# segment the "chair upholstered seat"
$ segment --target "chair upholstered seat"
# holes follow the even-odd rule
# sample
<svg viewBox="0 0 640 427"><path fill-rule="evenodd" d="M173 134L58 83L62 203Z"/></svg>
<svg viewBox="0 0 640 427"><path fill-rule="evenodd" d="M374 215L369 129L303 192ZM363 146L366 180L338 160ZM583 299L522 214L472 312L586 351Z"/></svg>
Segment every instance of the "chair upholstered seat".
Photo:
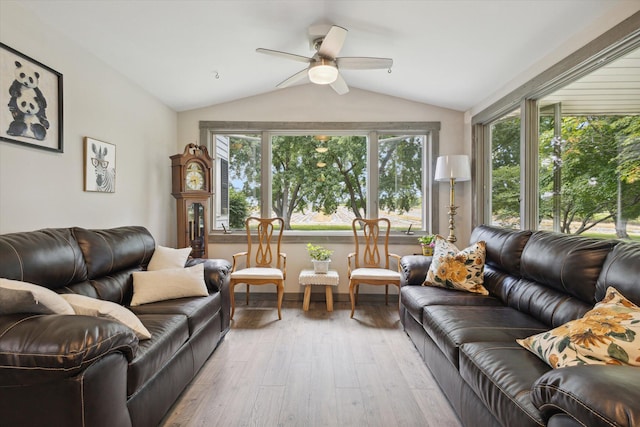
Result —
<svg viewBox="0 0 640 427"><path fill-rule="evenodd" d="M364 281L369 280L379 281L382 280L388 280L392 281L401 279L401 273L387 269L381 268L358 268L351 271L351 279L354 280Z"/></svg>
<svg viewBox="0 0 640 427"><path fill-rule="evenodd" d="M229 278L238 280L245 279L267 279L282 280L284 279L284 275L282 271L278 269L273 268L257 267L251 267L232 272Z"/></svg>

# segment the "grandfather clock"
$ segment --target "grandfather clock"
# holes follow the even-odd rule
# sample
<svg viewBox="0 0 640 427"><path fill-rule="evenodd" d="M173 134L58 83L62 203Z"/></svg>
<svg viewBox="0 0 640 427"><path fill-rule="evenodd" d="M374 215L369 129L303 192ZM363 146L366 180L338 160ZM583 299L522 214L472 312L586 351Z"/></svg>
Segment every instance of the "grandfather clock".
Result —
<svg viewBox="0 0 640 427"><path fill-rule="evenodd" d="M172 195L177 199L177 219L178 247L192 247L191 256L195 258L208 258L208 237L209 199L212 193L211 173L212 165L212 159L209 155L206 147L193 144L187 144L183 153L171 156L172 178Z"/></svg>

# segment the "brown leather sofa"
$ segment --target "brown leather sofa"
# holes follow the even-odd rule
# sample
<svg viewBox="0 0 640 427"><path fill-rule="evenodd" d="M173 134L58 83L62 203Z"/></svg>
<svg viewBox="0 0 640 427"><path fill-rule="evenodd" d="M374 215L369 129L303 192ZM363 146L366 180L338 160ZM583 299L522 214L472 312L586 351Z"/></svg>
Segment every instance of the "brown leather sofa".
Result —
<svg viewBox="0 0 640 427"><path fill-rule="evenodd" d="M485 240L487 248L484 282L491 295L486 296L441 288L422 286L432 257L404 256L401 261L403 276L400 311L402 324L464 426L546 426L555 427L584 426L640 426L640 368L625 366L581 366L553 369L534 354L518 345L515 340L545 331L580 317L602 299L608 286L613 286L635 304L640 305L640 244L596 239L542 231L516 231L481 225L472 232L471 243Z"/></svg>
<svg viewBox="0 0 640 427"><path fill-rule="evenodd" d="M151 339L139 341L131 329L119 323L102 318L75 315L0 314L0 426L84 426L89 427L156 426L212 353L229 329L229 273L231 265L227 260L189 259L187 266L203 263L209 296L176 299L130 307L152 335ZM101 230L74 228L49 229L0 235L0 277L38 284L60 293L77 293L118 303L127 306L133 297L132 273L144 269L154 252L155 240L145 228L132 226Z"/></svg>

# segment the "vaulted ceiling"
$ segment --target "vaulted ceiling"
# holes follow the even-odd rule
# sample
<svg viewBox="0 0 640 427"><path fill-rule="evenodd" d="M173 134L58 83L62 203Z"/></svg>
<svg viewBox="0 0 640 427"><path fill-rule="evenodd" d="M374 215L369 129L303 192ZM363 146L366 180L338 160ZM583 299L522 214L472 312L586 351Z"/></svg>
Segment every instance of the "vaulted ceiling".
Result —
<svg viewBox="0 0 640 427"><path fill-rule="evenodd" d="M393 58L391 74L385 70L349 70L342 73L349 86L461 111L465 111L481 102L559 47L586 31L620 7L633 3L640 9L638 0L412 0L213 0L209 1L175 0L152 1L148 0L23 0L19 4L34 11L45 24L56 29L177 111L182 111L273 91L278 83L304 68L306 64L256 53L255 49L261 47L310 56L314 53L309 43L308 28L315 24L336 24L349 30L340 56L372 56Z"/></svg>

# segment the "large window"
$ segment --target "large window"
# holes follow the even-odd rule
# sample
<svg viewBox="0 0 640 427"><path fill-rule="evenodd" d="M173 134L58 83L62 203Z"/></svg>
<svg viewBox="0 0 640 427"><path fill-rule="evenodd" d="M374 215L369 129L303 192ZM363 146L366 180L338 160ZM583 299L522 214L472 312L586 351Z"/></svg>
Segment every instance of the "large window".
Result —
<svg viewBox="0 0 640 427"><path fill-rule="evenodd" d="M426 124L422 133L411 129L405 131L383 132L369 130L329 131L297 131L269 129L260 132L224 131L207 121L204 126L208 141L213 144L212 151L216 153L216 193L213 198L215 209L213 225L215 229L242 228L247 216L279 216L285 220L285 228L289 230L349 230L354 217L385 217L390 219L395 230L431 230L434 191L430 190L430 172L439 124Z"/></svg>
<svg viewBox="0 0 640 427"><path fill-rule="evenodd" d="M539 84L535 89L531 81L518 90L522 96L520 102L514 102L515 93L505 97L505 105L498 104L474 117L479 163L475 221L517 228L532 228L599 237L640 240L640 47L640 32L636 27L634 36L615 47L593 53L592 61L585 61L582 55L590 46L566 60L559 69L568 68L567 63L576 62L575 68L560 78L550 70L533 80ZM508 114L499 112L515 105L520 108ZM611 37L621 36L617 30L611 32ZM593 44L599 47L603 42L599 40Z"/></svg>

